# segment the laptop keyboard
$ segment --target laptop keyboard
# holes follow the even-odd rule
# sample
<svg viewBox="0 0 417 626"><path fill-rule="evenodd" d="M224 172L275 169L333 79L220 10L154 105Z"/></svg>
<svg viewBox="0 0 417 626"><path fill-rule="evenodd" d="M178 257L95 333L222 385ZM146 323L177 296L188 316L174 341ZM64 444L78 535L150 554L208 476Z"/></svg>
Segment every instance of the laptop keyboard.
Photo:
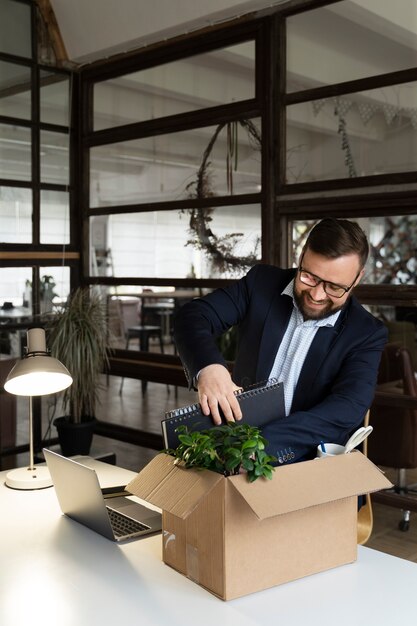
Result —
<svg viewBox="0 0 417 626"><path fill-rule="evenodd" d="M115 536L119 538L124 536L128 536L142 531L151 529L150 527L137 521L132 519L113 509L106 507Z"/></svg>

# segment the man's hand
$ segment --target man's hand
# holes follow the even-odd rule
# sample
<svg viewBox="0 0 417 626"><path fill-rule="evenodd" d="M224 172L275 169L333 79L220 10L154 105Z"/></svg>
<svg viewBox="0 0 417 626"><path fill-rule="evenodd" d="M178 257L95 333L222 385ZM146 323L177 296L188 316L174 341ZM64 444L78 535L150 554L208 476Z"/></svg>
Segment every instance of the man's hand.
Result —
<svg viewBox="0 0 417 626"><path fill-rule="evenodd" d="M219 411L220 406L227 421L233 421L242 419L242 413L234 392L242 389L234 384L229 372L223 365L217 364L212 364L202 369L199 374L198 381L198 391L199 399L203 413L208 416L211 412L214 424L219 425L222 421Z"/></svg>

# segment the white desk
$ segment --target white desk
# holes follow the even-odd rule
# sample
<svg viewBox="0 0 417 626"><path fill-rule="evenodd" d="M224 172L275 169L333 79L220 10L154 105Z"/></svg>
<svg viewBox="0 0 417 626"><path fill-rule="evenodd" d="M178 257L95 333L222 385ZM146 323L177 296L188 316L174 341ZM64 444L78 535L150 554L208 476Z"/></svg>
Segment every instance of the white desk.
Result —
<svg viewBox="0 0 417 626"><path fill-rule="evenodd" d="M4 486L5 472L0 472L1 543L0 548L0 626L126 626L134 625L141 626L209 626L224 624L228 626L245 626L283 624L317 626L390 626L404 622L415 623L414 593L417 586L417 565L364 547L359 547L358 562L225 603L165 565L161 560L161 537L157 536L120 545L107 540L61 514L53 488L29 492L14 491ZM125 472L126 479L133 475ZM120 482L121 474L115 480Z"/></svg>

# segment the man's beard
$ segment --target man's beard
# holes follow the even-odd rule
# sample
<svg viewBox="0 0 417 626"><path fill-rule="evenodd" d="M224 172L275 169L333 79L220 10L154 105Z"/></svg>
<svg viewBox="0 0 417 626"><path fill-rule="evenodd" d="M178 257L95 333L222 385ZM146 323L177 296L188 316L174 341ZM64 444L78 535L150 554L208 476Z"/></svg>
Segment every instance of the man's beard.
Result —
<svg viewBox="0 0 417 626"><path fill-rule="evenodd" d="M309 291L305 290L298 292L294 288L294 298L299 309L302 314L305 321L310 320L321 320L326 318L341 310L345 303L339 306L335 305L330 299L326 300L326 305L320 310L311 310L308 304Z"/></svg>

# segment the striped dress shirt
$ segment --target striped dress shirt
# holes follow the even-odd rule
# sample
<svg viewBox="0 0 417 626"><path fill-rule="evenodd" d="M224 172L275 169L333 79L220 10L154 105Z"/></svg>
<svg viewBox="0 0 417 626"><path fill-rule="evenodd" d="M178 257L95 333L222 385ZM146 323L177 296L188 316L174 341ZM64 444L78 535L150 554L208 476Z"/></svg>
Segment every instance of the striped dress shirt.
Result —
<svg viewBox="0 0 417 626"><path fill-rule="evenodd" d="M274 378L284 383L284 392L286 416L290 413L294 393L303 364L312 342L319 328L325 326L329 327L334 326L341 312L339 311L321 320L308 320L304 321L303 315L298 308L294 298L294 278L281 293L293 299L293 309L289 323L282 341L277 352L273 366L270 373L269 378Z"/></svg>

